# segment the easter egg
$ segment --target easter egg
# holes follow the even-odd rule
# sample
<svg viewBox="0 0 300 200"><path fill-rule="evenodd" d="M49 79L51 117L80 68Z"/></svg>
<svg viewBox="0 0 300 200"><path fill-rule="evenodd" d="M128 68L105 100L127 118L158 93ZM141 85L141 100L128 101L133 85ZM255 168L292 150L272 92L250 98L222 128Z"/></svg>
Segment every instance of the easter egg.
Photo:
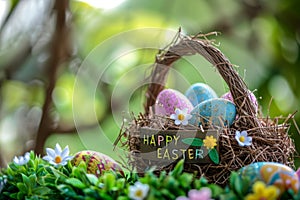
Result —
<svg viewBox="0 0 300 200"><path fill-rule="evenodd" d="M298 176L294 170L287 166L279 163L271 162L256 162L242 168L238 171L239 175L243 178L248 177L252 186L256 181L261 181L265 183L267 185L273 185L277 187L281 193L289 189L291 189L296 193L298 193L300 185Z"/></svg>
<svg viewBox="0 0 300 200"><path fill-rule="evenodd" d="M250 98L255 107L255 113L259 112L258 111L258 103L256 98L254 94L249 90ZM232 102L234 102L233 99L232 94L229 92L226 93L220 97L226 99Z"/></svg>
<svg viewBox="0 0 300 200"><path fill-rule="evenodd" d="M206 84L202 83L196 83L192 85L188 88L188 89L185 94L185 96L189 99L193 106L197 106L200 103L206 100L210 99L217 98L217 94L215 92L211 87Z"/></svg>
<svg viewBox="0 0 300 200"><path fill-rule="evenodd" d="M298 168L298 171L297 169L296 173L298 176L300 182L300 168Z"/></svg>
<svg viewBox="0 0 300 200"><path fill-rule="evenodd" d="M119 173L123 175L124 174L121 168L117 162L108 156L104 154L98 152L87 150L85 151L81 151L76 153L70 163L74 166L78 166L82 161L86 163L87 169L87 173L93 174L99 177L101 175L105 172L111 170Z"/></svg>
<svg viewBox="0 0 300 200"><path fill-rule="evenodd" d="M230 101L220 98L214 98L216 99L211 99L204 101L196 106L191 112L192 117L189 121L189 123L193 125L198 126L204 122L214 126L220 126L218 127L228 126L232 125L235 119L236 115L236 108L234 104Z"/></svg>
<svg viewBox="0 0 300 200"><path fill-rule="evenodd" d="M176 90L172 89L164 89L158 94L155 106L155 114L158 115L162 115L162 116L174 114L176 108L181 109L179 110L187 109L187 113L191 113L190 112L193 108L193 106L186 96L183 95L183 94Z"/></svg>

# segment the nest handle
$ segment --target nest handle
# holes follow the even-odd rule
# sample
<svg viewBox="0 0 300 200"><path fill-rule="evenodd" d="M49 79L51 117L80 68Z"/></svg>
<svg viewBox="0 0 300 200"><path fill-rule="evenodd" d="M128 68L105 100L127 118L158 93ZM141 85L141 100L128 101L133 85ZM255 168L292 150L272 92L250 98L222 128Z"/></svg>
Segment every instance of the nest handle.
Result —
<svg viewBox="0 0 300 200"><path fill-rule="evenodd" d="M156 58L151 75L151 82L148 87L146 93L146 102L144 105L145 113L149 115L149 110L155 103L157 96L164 88L168 72L173 63L180 59L183 56L199 54L211 63L218 71L227 84L233 97L238 113L240 117L237 123L241 123L241 125L246 125L250 128L261 127L260 123L256 116L255 107L250 98L249 91L245 83L236 71L235 71L230 62L222 52L212 44L212 42L206 39L201 39L193 37L181 36L165 50L156 56Z"/></svg>

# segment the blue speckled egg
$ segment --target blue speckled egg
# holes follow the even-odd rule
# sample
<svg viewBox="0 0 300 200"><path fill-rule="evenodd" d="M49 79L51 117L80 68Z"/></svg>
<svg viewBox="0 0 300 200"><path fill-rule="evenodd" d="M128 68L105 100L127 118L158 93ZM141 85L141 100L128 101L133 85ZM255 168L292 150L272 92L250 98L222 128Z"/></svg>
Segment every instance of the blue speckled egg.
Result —
<svg viewBox="0 0 300 200"><path fill-rule="evenodd" d="M236 115L236 108L234 104L231 101L220 98L214 98L216 99L211 99L204 101L196 106L191 112L192 117L189 121L190 124L197 126L198 126L203 123L201 122L207 123L211 125L220 127L232 125L235 119Z"/></svg>
<svg viewBox="0 0 300 200"><path fill-rule="evenodd" d="M257 181L262 181L267 185L273 185L277 187L281 193L289 189L291 189L296 193L298 193L300 185L298 176L294 170L287 166L279 163L271 162L256 162L244 167L239 170L238 171L238 172L242 179L247 177L251 181L251 185L255 183Z"/></svg>
<svg viewBox="0 0 300 200"><path fill-rule="evenodd" d="M194 83L196 84L191 85L186 92L185 95L190 101L193 105L194 106L196 106L200 103L206 100L210 99L217 98L217 94L215 92L211 87L206 84L202 83Z"/></svg>

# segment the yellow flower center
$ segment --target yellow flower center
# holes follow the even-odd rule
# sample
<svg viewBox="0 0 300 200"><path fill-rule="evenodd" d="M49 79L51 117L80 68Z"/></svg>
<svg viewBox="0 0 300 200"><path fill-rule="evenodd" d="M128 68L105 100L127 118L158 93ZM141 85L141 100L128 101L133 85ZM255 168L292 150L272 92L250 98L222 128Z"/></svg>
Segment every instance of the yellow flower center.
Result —
<svg viewBox="0 0 300 200"><path fill-rule="evenodd" d="M135 196L137 197L141 197L139 198L143 197L143 193L142 190L138 189L137 191L136 189Z"/></svg>
<svg viewBox="0 0 300 200"><path fill-rule="evenodd" d="M207 137L203 140L204 146L208 149L212 149L217 145L216 140L213 136L205 136Z"/></svg>
<svg viewBox="0 0 300 200"><path fill-rule="evenodd" d="M246 141L245 140L245 137L244 136L240 136L239 140L242 142Z"/></svg>
<svg viewBox="0 0 300 200"><path fill-rule="evenodd" d="M184 114L178 114L178 120L183 121L185 117Z"/></svg>
<svg viewBox="0 0 300 200"><path fill-rule="evenodd" d="M60 156L56 156L54 160L54 162L58 164L62 162L62 158Z"/></svg>

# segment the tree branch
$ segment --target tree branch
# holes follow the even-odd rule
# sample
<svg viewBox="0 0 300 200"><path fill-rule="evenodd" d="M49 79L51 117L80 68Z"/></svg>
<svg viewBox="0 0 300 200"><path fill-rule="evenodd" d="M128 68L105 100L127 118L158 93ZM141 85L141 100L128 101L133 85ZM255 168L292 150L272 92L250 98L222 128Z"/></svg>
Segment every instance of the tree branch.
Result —
<svg viewBox="0 0 300 200"><path fill-rule="evenodd" d="M4 166L5 164L4 159L2 154L0 154L0 169L2 167L6 167Z"/></svg>
<svg viewBox="0 0 300 200"><path fill-rule="evenodd" d="M69 4L69 0L56 0L54 8L56 11L56 26L55 31L53 35L50 52L51 51L50 57L46 67L47 67L48 83L45 95L45 101L42 110L43 111L40 124L38 129L36 141L35 152L42 155L44 146L46 140L52 133L52 125L53 121L51 117L51 110L53 105L52 98L52 93L56 82L58 69L62 61L64 61L68 56L68 43L69 29L67 25L66 14L67 9L68 11Z"/></svg>

